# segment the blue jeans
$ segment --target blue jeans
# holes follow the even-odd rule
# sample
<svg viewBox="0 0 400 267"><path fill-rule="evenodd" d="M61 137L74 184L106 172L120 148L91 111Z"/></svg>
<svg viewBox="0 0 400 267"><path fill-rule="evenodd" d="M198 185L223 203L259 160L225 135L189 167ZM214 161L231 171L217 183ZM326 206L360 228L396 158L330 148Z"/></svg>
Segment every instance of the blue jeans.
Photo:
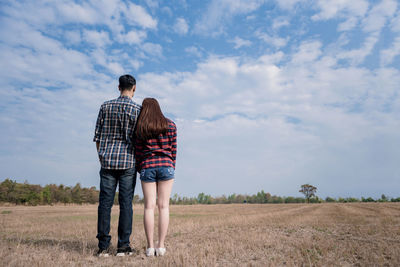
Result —
<svg viewBox="0 0 400 267"><path fill-rule="evenodd" d="M117 183L119 183L119 193L118 198L120 207L120 211L118 227L118 248L128 247L130 243L129 239L132 231L132 217L133 213L132 208L132 203L134 191L136 183L136 173L135 168L132 168L124 170L113 170L100 168L100 190L98 212L98 232L96 237L99 241L98 247L101 249L107 249L110 244L111 236L109 235L110 229L111 210L114 200Z"/></svg>

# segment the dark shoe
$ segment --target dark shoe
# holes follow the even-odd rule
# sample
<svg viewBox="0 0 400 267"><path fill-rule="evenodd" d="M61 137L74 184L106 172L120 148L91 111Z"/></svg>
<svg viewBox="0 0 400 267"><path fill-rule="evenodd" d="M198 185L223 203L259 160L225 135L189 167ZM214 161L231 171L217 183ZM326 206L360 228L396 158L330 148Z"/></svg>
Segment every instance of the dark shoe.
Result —
<svg viewBox="0 0 400 267"><path fill-rule="evenodd" d="M96 255L99 257L109 257L111 255L109 251L109 249L99 249Z"/></svg>
<svg viewBox="0 0 400 267"><path fill-rule="evenodd" d="M124 248L119 248L118 247L116 256L128 256L133 255L133 251L132 251L131 247L122 247Z"/></svg>

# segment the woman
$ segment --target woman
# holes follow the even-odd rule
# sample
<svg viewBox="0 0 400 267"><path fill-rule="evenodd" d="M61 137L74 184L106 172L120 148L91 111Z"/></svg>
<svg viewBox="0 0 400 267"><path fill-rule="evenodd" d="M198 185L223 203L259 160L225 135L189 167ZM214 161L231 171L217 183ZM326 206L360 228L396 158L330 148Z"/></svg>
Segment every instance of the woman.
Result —
<svg viewBox="0 0 400 267"><path fill-rule="evenodd" d="M164 243L167 232L169 221L169 201L173 183L175 167L177 143L177 131L175 123L164 116L156 99L152 98L145 98L142 104L142 108L137 122L136 135L137 139L135 148L136 162L137 169L140 174L141 183L144 196L144 224L147 242L146 256L162 256L167 252ZM159 212L158 229L158 244L154 246L153 238L154 230L154 211L156 203L156 198Z"/></svg>

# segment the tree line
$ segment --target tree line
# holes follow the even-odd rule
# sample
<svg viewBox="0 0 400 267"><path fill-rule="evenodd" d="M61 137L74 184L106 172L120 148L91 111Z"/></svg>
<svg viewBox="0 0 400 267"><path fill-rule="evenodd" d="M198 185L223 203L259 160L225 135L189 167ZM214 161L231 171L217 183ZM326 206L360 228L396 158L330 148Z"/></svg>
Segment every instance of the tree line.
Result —
<svg viewBox="0 0 400 267"><path fill-rule="evenodd" d="M94 186L89 188L82 187L79 182L74 186L70 186L50 184L45 186L29 184L29 182L19 183L10 179L5 179L0 185L0 202L4 202L20 205L50 205L59 203L64 204L94 204L98 202L99 191ZM347 202L400 202L400 197L396 198L389 198L383 194L380 199L374 199L370 197L366 198L362 197L361 199L351 197L345 198L337 198L327 197L324 199L314 195L308 199L303 197L296 197L288 196L288 197L272 195L262 190L253 195L239 194L223 195L218 197L214 197L205 193L201 193L196 197L182 197L177 194L173 195L170 200L171 204L182 205L205 204L219 204L242 203L268 203L272 204L285 203L300 203ZM143 203L143 198L136 194L133 199L133 203ZM117 191L114 203L118 205L118 193Z"/></svg>

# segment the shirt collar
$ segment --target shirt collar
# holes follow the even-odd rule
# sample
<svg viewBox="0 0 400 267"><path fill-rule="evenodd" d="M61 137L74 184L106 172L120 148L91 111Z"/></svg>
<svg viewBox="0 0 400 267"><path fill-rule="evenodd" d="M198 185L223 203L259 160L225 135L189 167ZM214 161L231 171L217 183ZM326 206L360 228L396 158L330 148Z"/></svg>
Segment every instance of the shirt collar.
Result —
<svg viewBox="0 0 400 267"><path fill-rule="evenodd" d="M131 100L131 98L127 96L123 96L121 95L120 94L119 99L126 99Z"/></svg>

